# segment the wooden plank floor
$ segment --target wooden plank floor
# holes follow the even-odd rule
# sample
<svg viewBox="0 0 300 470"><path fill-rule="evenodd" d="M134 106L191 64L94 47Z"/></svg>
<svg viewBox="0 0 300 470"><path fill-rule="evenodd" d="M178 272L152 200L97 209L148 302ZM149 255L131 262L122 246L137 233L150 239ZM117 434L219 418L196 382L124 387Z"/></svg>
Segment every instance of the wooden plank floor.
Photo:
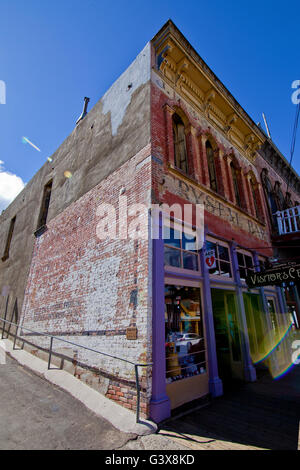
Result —
<svg viewBox="0 0 300 470"><path fill-rule="evenodd" d="M192 449L261 449L284 450L300 450L299 433L300 411L300 365L293 368L288 374L274 381L266 372L254 383L240 384L225 392L224 396L213 400L208 406L171 419L162 424L160 433L171 438Z"/></svg>

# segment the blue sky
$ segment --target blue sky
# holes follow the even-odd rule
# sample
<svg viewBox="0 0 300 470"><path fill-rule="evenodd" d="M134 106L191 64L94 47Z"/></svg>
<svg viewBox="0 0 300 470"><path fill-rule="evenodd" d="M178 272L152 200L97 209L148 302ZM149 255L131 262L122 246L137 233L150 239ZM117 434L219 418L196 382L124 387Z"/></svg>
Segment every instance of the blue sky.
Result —
<svg viewBox="0 0 300 470"><path fill-rule="evenodd" d="M9 191L7 183L19 186L28 181L71 132L82 110L84 95L91 98L89 109L93 106L167 20L171 18L192 45L253 119L262 123L262 111L266 115L273 140L289 161L292 132L296 109L291 99L293 81L300 79L300 58L299 35L300 13L299 1L213 1L153 1L53 0L0 0L0 80L6 83L6 105L0 104L0 205L2 196L2 209ZM293 163L294 168L300 173L300 138L299 131ZM24 135L40 148L41 152L21 142Z"/></svg>

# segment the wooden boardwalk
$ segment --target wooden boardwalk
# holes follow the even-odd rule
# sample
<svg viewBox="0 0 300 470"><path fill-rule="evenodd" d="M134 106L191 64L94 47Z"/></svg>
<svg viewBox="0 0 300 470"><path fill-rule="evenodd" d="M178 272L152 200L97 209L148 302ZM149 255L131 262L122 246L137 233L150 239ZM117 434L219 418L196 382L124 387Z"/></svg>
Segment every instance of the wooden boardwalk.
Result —
<svg viewBox="0 0 300 470"><path fill-rule="evenodd" d="M300 450L299 432L300 414L300 365L293 368L287 375L274 381L266 372L254 383L240 384L225 392L224 396L213 400L208 406L187 413L169 420L162 424L160 431L162 435L167 436L181 444L195 450L256 449L287 450Z"/></svg>

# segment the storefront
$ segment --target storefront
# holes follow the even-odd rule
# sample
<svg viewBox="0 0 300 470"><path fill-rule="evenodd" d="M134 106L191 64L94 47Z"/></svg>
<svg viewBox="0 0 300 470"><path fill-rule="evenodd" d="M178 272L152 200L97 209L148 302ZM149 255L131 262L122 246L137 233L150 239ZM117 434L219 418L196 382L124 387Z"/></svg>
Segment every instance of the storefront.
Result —
<svg viewBox="0 0 300 470"><path fill-rule="evenodd" d="M215 343L215 360L217 367L217 374L225 387L235 380L256 380L256 374L254 365L261 362L275 344L282 323L276 289L271 287L265 292L261 289L249 289L245 281L247 276L256 269L253 253L228 241L207 235L203 250L197 252L195 239L180 233L175 225L164 229L164 302L166 393L170 400L171 409L210 393L211 370L207 350L212 337ZM211 331L207 330L207 318L210 314L213 319ZM201 263L201 255L204 261Z"/></svg>
<svg viewBox="0 0 300 470"><path fill-rule="evenodd" d="M164 229L165 298L165 345L166 367L166 391L171 403L171 410L185 403L209 394L208 379L208 368L206 352L206 335L205 328L202 283L199 255L194 237L180 232L180 227L175 228L174 225Z"/></svg>

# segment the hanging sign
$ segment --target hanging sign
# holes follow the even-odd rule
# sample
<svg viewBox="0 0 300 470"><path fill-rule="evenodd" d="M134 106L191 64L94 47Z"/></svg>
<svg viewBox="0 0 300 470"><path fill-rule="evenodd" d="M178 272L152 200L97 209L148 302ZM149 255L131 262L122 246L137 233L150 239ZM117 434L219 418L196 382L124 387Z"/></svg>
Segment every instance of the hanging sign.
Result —
<svg viewBox="0 0 300 470"><path fill-rule="evenodd" d="M205 263L208 269L215 268L216 268L216 263L215 250L207 250L205 256Z"/></svg>
<svg viewBox="0 0 300 470"><path fill-rule="evenodd" d="M300 282L300 264L283 264L267 270L254 273L252 273L246 277L246 282L249 288L266 286L287 284L291 282Z"/></svg>

